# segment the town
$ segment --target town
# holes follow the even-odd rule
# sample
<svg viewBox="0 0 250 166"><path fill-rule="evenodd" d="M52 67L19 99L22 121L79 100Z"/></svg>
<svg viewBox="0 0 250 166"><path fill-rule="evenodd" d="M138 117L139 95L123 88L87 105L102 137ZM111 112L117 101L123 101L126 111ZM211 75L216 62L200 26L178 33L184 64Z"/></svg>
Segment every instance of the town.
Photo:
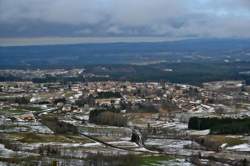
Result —
<svg viewBox="0 0 250 166"><path fill-rule="evenodd" d="M244 166L250 164L250 138L248 134L250 130L250 86L243 81L217 81L204 83L199 86L172 83L164 81L154 82L138 82L105 80L107 81L87 81L86 77L99 77L95 75L86 74L83 80L66 80L35 81L31 78L43 78L49 75L66 78L78 77L85 69L60 70L52 69L48 71L38 70L33 71L17 70L10 70L1 71L2 75L9 75L14 78L14 75L19 75L23 80L4 81L0 83L0 165L113 165L142 165L150 163L157 165L235 165Z"/></svg>

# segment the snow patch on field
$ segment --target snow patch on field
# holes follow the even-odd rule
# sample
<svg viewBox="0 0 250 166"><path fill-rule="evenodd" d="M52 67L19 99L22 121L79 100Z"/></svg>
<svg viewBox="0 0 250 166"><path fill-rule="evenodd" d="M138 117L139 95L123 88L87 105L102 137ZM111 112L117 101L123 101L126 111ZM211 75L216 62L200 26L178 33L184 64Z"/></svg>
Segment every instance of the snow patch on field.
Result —
<svg viewBox="0 0 250 166"><path fill-rule="evenodd" d="M250 152L250 145L248 144L241 144L239 145L238 145L226 148L228 150L238 151L243 152Z"/></svg>
<svg viewBox="0 0 250 166"><path fill-rule="evenodd" d="M198 136L208 135L210 132L209 128L208 130L204 130L198 131L192 130L188 131L190 132L190 135L200 135Z"/></svg>
<svg viewBox="0 0 250 166"><path fill-rule="evenodd" d="M82 146L87 147L101 146L101 143L96 143L98 142L94 143L87 143Z"/></svg>

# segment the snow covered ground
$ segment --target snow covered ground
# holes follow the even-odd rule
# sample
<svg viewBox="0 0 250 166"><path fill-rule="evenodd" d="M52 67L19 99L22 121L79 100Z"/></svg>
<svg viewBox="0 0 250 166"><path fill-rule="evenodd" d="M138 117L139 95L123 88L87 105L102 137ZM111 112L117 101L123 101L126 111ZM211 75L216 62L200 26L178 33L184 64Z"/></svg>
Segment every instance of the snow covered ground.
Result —
<svg viewBox="0 0 250 166"><path fill-rule="evenodd" d="M192 142L188 140L184 140L166 139L147 139L145 143L146 146L151 146L156 147L161 149L165 152L169 154L177 154L186 156L190 156L192 153L192 151L183 147L186 145L190 145Z"/></svg>
<svg viewBox="0 0 250 166"><path fill-rule="evenodd" d="M234 151L245 152L250 152L250 145L248 144L241 144L239 145L234 146L225 148L228 150Z"/></svg>
<svg viewBox="0 0 250 166"><path fill-rule="evenodd" d="M2 144L0 144L0 157L6 158L19 157L17 156L21 157L30 156L35 156L33 155L37 156L37 154L30 153L26 152L21 152L13 151L9 149L6 149L4 145Z"/></svg>

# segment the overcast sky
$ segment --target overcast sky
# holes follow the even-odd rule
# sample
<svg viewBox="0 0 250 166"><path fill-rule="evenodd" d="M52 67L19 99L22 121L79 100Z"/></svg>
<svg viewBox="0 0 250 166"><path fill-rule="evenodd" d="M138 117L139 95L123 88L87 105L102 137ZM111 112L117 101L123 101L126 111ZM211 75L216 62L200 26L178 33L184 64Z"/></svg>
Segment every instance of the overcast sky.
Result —
<svg viewBox="0 0 250 166"><path fill-rule="evenodd" d="M214 37L218 38L225 37L250 37L250 0L0 0L0 38L26 38L49 37L130 37L154 37L177 38L209 38Z"/></svg>

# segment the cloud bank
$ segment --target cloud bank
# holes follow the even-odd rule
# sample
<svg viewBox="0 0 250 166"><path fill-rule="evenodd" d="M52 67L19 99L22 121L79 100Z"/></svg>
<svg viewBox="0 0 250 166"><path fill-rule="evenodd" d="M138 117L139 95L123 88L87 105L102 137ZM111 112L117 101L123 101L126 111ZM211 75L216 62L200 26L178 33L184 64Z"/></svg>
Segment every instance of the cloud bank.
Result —
<svg viewBox="0 0 250 166"><path fill-rule="evenodd" d="M250 37L250 0L155 0L65 0L0 0L0 38L21 37L110 37L149 36L178 38L193 37L219 37Z"/></svg>

